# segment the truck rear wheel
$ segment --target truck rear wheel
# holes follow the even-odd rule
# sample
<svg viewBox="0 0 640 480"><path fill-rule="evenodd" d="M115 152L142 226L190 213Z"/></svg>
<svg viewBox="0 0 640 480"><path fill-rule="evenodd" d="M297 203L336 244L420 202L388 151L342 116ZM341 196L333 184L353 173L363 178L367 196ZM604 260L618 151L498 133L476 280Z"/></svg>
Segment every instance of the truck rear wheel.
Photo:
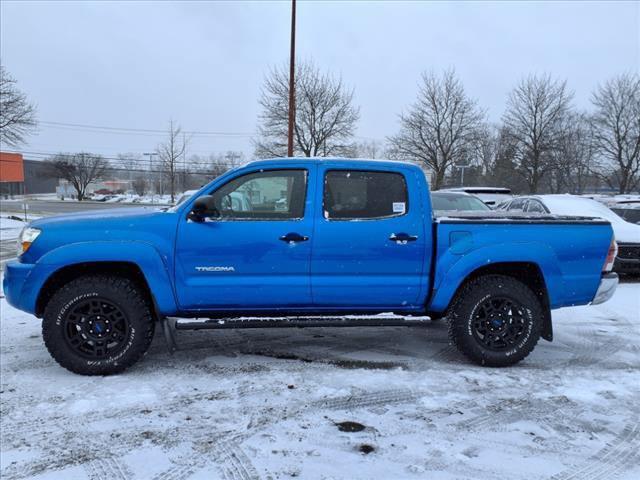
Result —
<svg viewBox="0 0 640 480"><path fill-rule="evenodd" d="M91 275L78 278L61 287L52 297L45 308L43 318L43 336L45 344L53 358L63 367L75 373L86 375L107 375L121 372L139 360L147 352L153 337L155 324L153 315L148 302L138 286L131 280L117 276L101 275Z"/></svg>
<svg viewBox="0 0 640 480"><path fill-rule="evenodd" d="M496 275L488 275L474 279L462 288L454 300L448 312L449 328L449 338L466 357L480 365L494 367L510 366L522 360L532 351L539 339L543 322L543 310L540 302L534 292L526 285L512 277Z"/></svg>

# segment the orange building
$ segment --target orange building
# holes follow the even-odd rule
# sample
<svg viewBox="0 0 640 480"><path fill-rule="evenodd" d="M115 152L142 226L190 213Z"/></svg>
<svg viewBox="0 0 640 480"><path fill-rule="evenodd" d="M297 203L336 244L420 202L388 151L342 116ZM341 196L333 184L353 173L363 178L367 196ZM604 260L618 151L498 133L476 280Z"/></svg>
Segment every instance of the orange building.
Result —
<svg viewBox="0 0 640 480"><path fill-rule="evenodd" d="M44 161L24 159L22 154L4 152L0 152L0 197L4 198L27 194L31 195L36 194L44 194L55 193L58 179L53 176Z"/></svg>
<svg viewBox="0 0 640 480"><path fill-rule="evenodd" d="M22 154L12 153L0 152L0 182L24 182L24 167Z"/></svg>
<svg viewBox="0 0 640 480"><path fill-rule="evenodd" d="M23 155L16 153L12 153L0 152L0 193L4 195L11 195L22 194L24 191L24 168Z"/></svg>

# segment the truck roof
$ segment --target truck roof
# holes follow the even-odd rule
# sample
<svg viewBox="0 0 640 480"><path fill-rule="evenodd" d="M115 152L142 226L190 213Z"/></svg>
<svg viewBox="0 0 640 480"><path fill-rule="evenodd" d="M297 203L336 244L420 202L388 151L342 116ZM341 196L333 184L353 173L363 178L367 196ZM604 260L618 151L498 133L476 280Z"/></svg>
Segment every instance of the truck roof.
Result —
<svg viewBox="0 0 640 480"><path fill-rule="evenodd" d="M463 191L469 193L503 194L511 194L511 189L504 187L475 187L472 186L468 187L456 187L444 189L440 191Z"/></svg>
<svg viewBox="0 0 640 480"><path fill-rule="evenodd" d="M279 158L275 158L251 161L242 167L271 166L278 166L288 162L307 162L315 164L325 163L340 164L347 166L356 166L360 167L371 166L382 166L412 168L422 171L418 166L412 163L403 161L356 158L324 157L283 157Z"/></svg>

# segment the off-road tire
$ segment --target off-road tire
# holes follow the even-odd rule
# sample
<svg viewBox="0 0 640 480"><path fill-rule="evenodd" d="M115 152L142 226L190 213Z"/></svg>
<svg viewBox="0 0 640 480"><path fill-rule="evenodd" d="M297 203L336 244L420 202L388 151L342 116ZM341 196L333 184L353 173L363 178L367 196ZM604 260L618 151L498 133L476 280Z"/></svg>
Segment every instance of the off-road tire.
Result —
<svg viewBox="0 0 640 480"><path fill-rule="evenodd" d="M56 291L44 309L42 326L44 342L51 355L61 366L75 373L85 375L107 375L120 373L138 361L148 350L154 334L155 320L149 302L138 285L133 281L123 277L108 275L86 275L73 280ZM94 298L104 298L119 309L128 323L125 338L117 354L91 358L87 358L73 348L69 343L64 329L65 317L80 302Z"/></svg>
<svg viewBox="0 0 640 480"><path fill-rule="evenodd" d="M486 275L475 279L466 284L457 294L447 313L449 325L448 330L450 341L470 360L482 366L495 367L511 366L522 360L533 350L539 339L543 323L543 308L536 294L527 286L521 282L509 276L493 275ZM518 304L522 307L522 317L524 324L520 335L514 345L506 347L501 351L496 351L486 347L474 332L474 320L480 308L489 300L494 298L505 298Z"/></svg>

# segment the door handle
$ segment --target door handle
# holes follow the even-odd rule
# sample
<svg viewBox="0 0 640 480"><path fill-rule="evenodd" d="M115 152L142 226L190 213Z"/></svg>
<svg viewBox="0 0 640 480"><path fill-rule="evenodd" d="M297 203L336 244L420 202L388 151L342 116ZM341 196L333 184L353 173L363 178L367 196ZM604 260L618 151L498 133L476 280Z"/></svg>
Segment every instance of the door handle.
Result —
<svg viewBox="0 0 640 480"><path fill-rule="evenodd" d="M299 234L294 232L291 232L278 238L280 239L279 240L289 243L294 243L301 242L309 240L309 236L303 236Z"/></svg>
<svg viewBox="0 0 640 480"><path fill-rule="evenodd" d="M412 235L410 235L406 233L397 233L399 234L392 233L389 238L390 241L394 241L398 244L406 244L409 242L416 241L418 238L418 236Z"/></svg>

